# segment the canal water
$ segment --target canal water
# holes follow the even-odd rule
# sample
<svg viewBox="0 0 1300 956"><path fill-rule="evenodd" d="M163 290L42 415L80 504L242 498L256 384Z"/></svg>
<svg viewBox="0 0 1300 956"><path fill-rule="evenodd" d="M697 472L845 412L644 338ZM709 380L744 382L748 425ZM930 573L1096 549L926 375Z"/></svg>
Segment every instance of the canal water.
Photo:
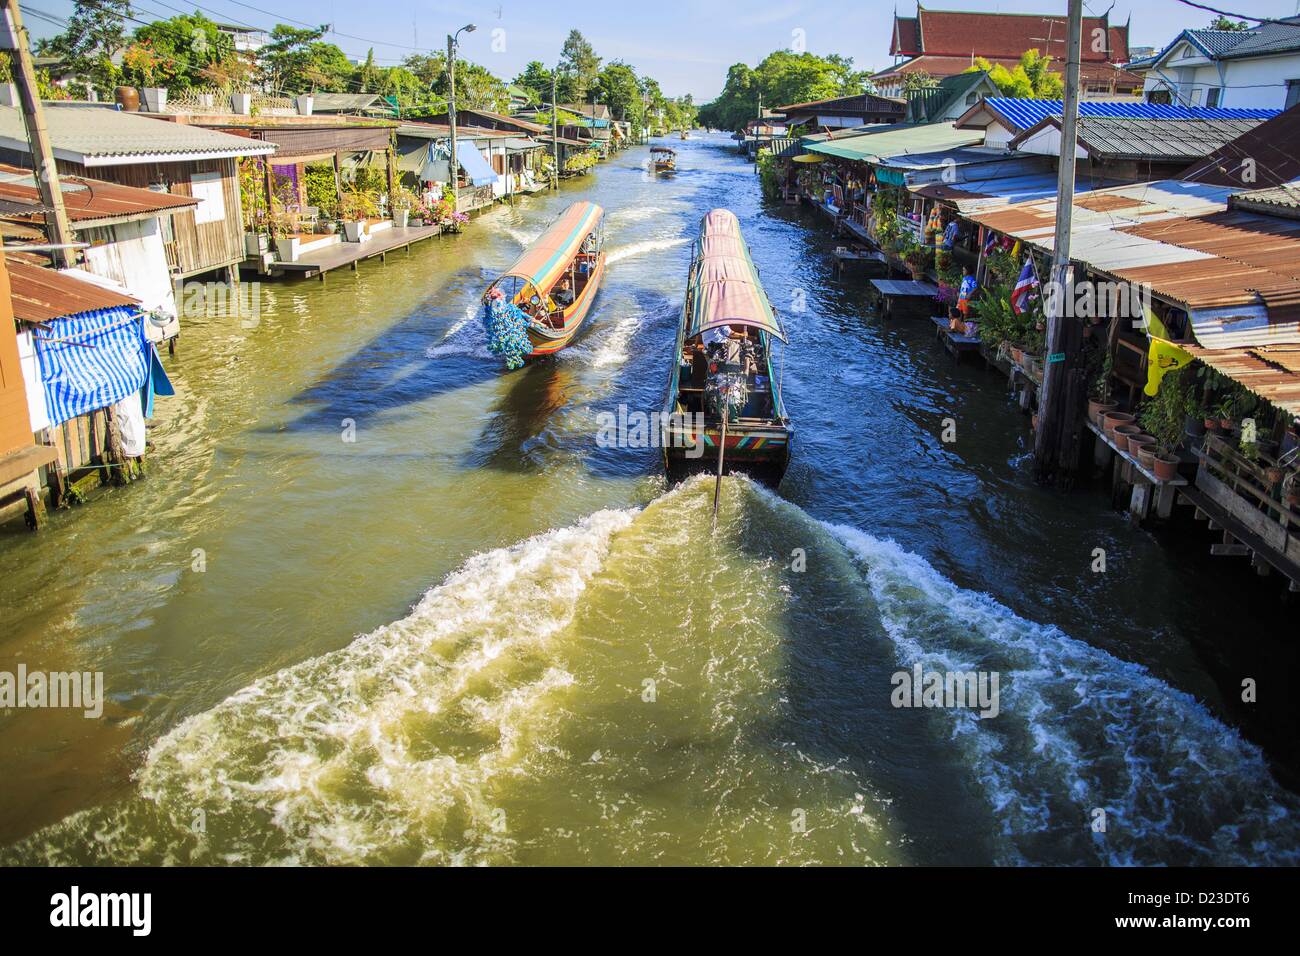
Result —
<svg viewBox="0 0 1300 956"><path fill-rule="evenodd" d="M318 281L264 284L261 321L192 316L169 368L178 396L160 401L147 479L59 515L35 538L11 526L0 534L0 670L103 670L109 701L98 721L64 711L12 710L0 715L0 862L163 863L830 863L1294 863L1298 852L1295 710L1277 676L1295 672L1294 629L1273 583L1207 557L1205 542L1133 531L1098 491L1044 491L1029 476L1026 423L990 372L950 361L921 324L880 321L858 276L833 281L827 233L816 212L763 204L752 170L718 134L681 143L676 177L648 177L645 148L631 149L560 192L488 211L466 232ZM722 206L737 212L768 291L791 332L783 380L798 439L780 494L728 479L715 534L707 478L668 489L654 448L599 447L601 413L657 410L665 387L690 240L704 212ZM610 250L607 281L580 341L556 358L507 374L485 350L476 311L481 290L572 199L605 206ZM999 713L892 706L892 674L922 670L997 672ZM1244 679L1258 682L1258 702L1241 701Z"/></svg>

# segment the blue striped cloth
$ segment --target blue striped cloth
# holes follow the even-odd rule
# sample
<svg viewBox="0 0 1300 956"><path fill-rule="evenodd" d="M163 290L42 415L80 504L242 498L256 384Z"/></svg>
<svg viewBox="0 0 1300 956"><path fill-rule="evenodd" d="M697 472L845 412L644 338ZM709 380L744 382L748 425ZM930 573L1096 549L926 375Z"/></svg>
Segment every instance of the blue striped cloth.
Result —
<svg viewBox="0 0 1300 956"><path fill-rule="evenodd" d="M51 423L58 424L94 410L109 406L143 387L149 370L149 358L142 317L138 309L131 307L118 307L83 313L44 324L33 332Z"/></svg>

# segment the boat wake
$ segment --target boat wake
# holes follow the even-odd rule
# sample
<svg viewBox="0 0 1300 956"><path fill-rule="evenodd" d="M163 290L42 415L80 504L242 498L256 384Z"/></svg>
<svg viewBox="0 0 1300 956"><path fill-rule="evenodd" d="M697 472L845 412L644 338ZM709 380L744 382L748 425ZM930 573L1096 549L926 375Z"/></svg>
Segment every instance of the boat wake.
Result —
<svg viewBox="0 0 1300 956"><path fill-rule="evenodd" d="M727 481L718 533L709 535L712 481L696 478L638 508L598 512L576 524L475 556L424 595L409 615L332 652L266 676L158 739L137 775L137 795L115 805L83 811L0 852L2 863L401 864L692 862L729 863L944 863L962 846L988 846L986 863L1294 863L1296 800L1274 783L1259 752L1190 697L1129 664L947 581L920 557L855 528L824 524L746 481ZM890 706L889 671L918 663L935 670L1000 671L1001 714L982 721L967 710L940 711L929 724ZM928 803L926 824L987 819L987 832L926 843L916 810ZM789 571L791 543L809 549L808 571ZM1106 832L1092 832L1095 808L1106 810ZM962 806L960 776L973 783Z"/></svg>
<svg viewBox="0 0 1300 956"><path fill-rule="evenodd" d="M646 240L619 247L608 252L607 257L607 263L612 264L632 257L641 255L651 252L661 251L687 244L689 240L685 236L668 239Z"/></svg>

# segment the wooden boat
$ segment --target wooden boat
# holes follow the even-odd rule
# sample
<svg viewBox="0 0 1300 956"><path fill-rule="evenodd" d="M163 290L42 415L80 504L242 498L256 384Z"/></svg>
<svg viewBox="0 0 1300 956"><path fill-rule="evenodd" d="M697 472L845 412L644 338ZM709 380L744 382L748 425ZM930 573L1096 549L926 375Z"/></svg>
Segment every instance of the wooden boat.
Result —
<svg viewBox="0 0 1300 956"><path fill-rule="evenodd" d="M587 200L571 204L520 257L488 287L483 296L484 310L491 310L495 299L522 311L530 348L525 357L537 357L555 353L572 342L589 312L603 278L605 267L603 208Z"/></svg>
<svg viewBox="0 0 1300 956"><path fill-rule="evenodd" d="M676 480L694 472L716 470L720 446L724 473L741 472L774 486L780 483L790 459L793 431L782 400L780 371L774 371L773 350L776 341L785 342L785 335L761 284L734 214L721 208L705 215L693 250L667 394L661 417L661 445L669 478Z"/></svg>
<svg viewBox="0 0 1300 956"><path fill-rule="evenodd" d="M680 139L684 141L688 139L688 133L684 128L680 133Z"/></svg>
<svg viewBox="0 0 1300 956"><path fill-rule="evenodd" d="M675 161L676 151L669 147L658 145L650 149L652 166L654 173L674 173L676 168Z"/></svg>

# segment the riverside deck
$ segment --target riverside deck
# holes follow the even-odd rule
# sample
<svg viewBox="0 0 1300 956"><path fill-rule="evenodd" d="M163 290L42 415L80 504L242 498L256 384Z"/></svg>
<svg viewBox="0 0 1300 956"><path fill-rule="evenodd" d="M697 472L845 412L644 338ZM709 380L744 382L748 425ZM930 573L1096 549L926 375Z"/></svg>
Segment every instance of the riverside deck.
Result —
<svg viewBox="0 0 1300 956"><path fill-rule="evenodd" d="M409 251L409 247L415 242L442 235L442 227L438 225L384 229L365 242L341 242L320 250L306 253L293 262L276 261L271 266L269 275L298 274L305 278L317 277L324 282L327 272L346 266L355 270L359 262L377 257L385 258L388 253L402 249Z"/></svg>

